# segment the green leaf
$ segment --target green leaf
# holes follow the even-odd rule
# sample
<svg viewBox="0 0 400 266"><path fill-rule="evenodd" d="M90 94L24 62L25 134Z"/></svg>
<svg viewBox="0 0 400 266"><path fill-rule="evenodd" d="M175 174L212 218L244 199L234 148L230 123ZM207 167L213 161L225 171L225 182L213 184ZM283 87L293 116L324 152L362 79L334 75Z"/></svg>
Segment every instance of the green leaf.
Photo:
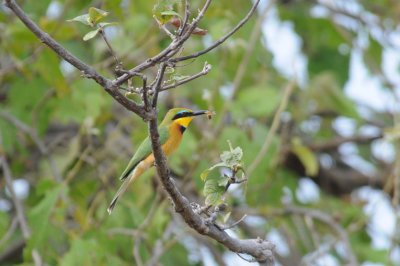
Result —
<svg viewBox="0 0 400 266"><path fill-rule="evenodd" d="M305 168L306 174L311 177L315 176L317 175L319 166L317 158L313 152L307 147L301 143L300 139L296 138L292 140L292 144L293 144L291 149L293 153L297 156Z"/></svg>
<svg viewBox="0 0 400 266"><path fill-rule="evenodd" d="M176 16L181 17L180 14L179 14L173 10L169 10L161 12L161 15L166 16Z"/></svg>
<svg viewBox="0 0 400 266"><path fill-rule="evenodd" d="M58 96L62 96L67 94L70 90L69 85L66 80L58 66L60 63L60 58L56 54L49 50L46 50L41 53L41 55L33 64L36 70L40 75L43 80L49 85L53 86L56 91ZM48 67L51 66L56 66L54 67ZM31 89L32 93L34 93Z"/></svg>
<svg viewBox="0 0 400 266"><path fill-rule="evenodd" d="M98 21L99 21L105 17L109 14L108 12L94 7L90 7L89 10L89 20L92 25L92 26L96 25Z"/></svg>
<svg viewBox="0 0 400 266"><path fill-rule="evenodd" d="M93 26L90 20L89 14L83 14L85 15L81 15L76 17L72 19L67 20L67 22L79 22L89 26Z"/></svg>
<svg viewBox="0 0 400 266"><path fill-rule="evenodd" d="M163 11L159 14L161 14L161 20L163 23L167 22L175 16L179 17L180 18L181 18L180 14L179 14L173 10L166 10L168 11Z"/></svg>
<svg viewBox="0 0 400 266"><path fill-rule="evenodd" d="M221 162L219 163L218 163L203 171L200 176L201 180L205 181L209 174L212 170L218 167L227 167L227 165L225 163Z"/></svg>
<svg viewBox="0 0 400 266"><path fill-rule="evenodd" d="M102 28L110 27L111 26L116 26L120 24L117 22L105 22L103 23L99 23L98 25Z"/></svg>
<svg viewBox="0 0 400 266"><path fill-rule="evenodd" d="M382 59L382 52L383 48L381 44L374 38L371 36L369 36L369 44L364 54L365 59L366 58L365 62L367 62L371 67L379 69L381 65ZM371 69L374 70L376 69Z"/></svg>
<svg viewBox="0 0 400 266"><path fill-rule="evenodd" d="M58 198L64 186L60 185L46 191L44 198L28 213L28 219L30 227L32 232L32 236L28 242L28 250L32 250L32 248L37 248L41 249L45 247L48 243L47 239L49 236L47 232L48 223L51 214L54 208ZM30 254L30 251L25 254Z"/></svg>
<svg viewBox="0 0 400 266"><path fill-rule="evenodd" d="M226 187L226 186L228 183L229 177L228 177L224 175L225 176L221 176L219 181L218 184L219 186Z"/></svg>
<svg viewBox="0 0 400 266"><path fill-rule="evenodd" d="M87 41L93 38L98 34L101 29L102 28L98 28L98 29L91 31L84 35L83 40L86 41Z"/></svg>
<svg viewBox="0 0 400 266"><path fill-rule="evenodd" d="M205 183L203 192L205 197L206 197L205 202L206 205L214 205L219 202L221 201L221 197L225 190L224 186L219 186L219 178L208 178Z"/></svg>
<svg viewBox="0 0 400 266"><path fill-rule="evenodd" d="M174 10L174 5L178 5L182 2L179 0L159 0L153 9L153 15L156 16L160 23L164 24L169 21L169 20L175 16L182 17L175 11Z"/></svg>
<svg viewBox="0 0 400 266"><path fill-rule="evenodd" d="M243 155L243 152L241 148L240 147L236 147L236 148L230 151L224 151L220 156L221 159L223 163L229 167L233 167L233 166L241 164L241 160Z"/></svg>
<svg viewBox="0 0 400 266"><path fill-rule="evenodd" d="M280 91L269 85L262 84L240 90L238 94L237 99L233 104L232 110L235 117L241 118L245 118L249 115L257 117L265 117L269 115L276 109L279 104L281 100L281 95Z"/></svg>
<svg viewBox="0 0 400 266"><path fill-rule="evenodd" d="M166 67L165 72L165 74L171 74L175 72L175 68L173 67L168 67L170 66Z"/></svg>
<svg viewBox="0 0 400 266"><path fill-rule="evenodd" d="M94 239L87 240L79 238L75 238L72 242L70 250L66 253L62 259L60 264L61 266L78 265L88 265L92 264L97 256L91 256L92 252L99 251L99 246Z"/></svg>

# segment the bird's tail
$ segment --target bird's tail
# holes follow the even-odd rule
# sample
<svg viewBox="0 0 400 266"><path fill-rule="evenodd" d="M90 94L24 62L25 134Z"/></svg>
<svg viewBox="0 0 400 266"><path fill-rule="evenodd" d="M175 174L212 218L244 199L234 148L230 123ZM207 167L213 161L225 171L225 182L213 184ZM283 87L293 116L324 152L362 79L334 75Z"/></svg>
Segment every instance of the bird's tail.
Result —
<svg viewBox="0 0 400 266"><path fill-rule="evenodd" d="M113 210L115 206L118 201L119 197L124 193L130 184L133 180L134 179L134 175L131 175L131 176L124 180L122 184L118 190L116 194L112 200L108 208L107 207L107 211L110 215Z"/></svg>
<svg viewBox="0 0 400 266"><path fill-rule="evenodd" d="M108 213L111 214L119 198L127 189L130 184L141 175L144 171L150 167L153 163L154 162L150 160L148 163L145 159L144 161L140 162L132 171L130 175L125 179L111 202L107 210Z"/></svg>

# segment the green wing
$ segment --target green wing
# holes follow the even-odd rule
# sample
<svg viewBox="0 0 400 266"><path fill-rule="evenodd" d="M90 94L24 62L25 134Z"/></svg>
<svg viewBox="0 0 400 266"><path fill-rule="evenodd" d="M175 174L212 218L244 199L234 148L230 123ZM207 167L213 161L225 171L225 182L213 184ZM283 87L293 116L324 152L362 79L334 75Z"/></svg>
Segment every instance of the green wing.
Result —
<svg viewBox="0 0 400 266"><path fill-rule="evenodd" d="M152 153L151 142L148 136L140 145L136 152L132 158L129 162L126 168L120 177L120 181L126 179L139 163L146 158ZM165 127L159 127L160 141L161 144L163 144L167 141L169 134L169 130Z"/></svg>

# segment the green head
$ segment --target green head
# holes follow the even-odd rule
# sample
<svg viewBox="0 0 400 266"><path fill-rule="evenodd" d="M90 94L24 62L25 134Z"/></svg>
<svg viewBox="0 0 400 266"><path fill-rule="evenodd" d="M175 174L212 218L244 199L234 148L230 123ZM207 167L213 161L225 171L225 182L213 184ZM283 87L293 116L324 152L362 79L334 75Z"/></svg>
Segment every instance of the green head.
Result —
<svg viewBox="0 0 400 266"><path fill-rule="evenodd" d="M163 120L161 124L162 125L170 125L174 123L176 123L186 128L190 123L192 120L194 116L198 116L201 115L206 114L210 111L203 111L205 110L198 111L194 111L190 109L186 108L173 108L168 111Z"/></svg>

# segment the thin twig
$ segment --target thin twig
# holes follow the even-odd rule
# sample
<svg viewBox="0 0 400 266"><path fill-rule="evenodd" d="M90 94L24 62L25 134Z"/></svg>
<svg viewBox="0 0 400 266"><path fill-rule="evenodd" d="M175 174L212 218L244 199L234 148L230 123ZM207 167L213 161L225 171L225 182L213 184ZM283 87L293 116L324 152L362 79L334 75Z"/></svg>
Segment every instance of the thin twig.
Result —
<svg viewBox="0 0 400 266"><path fill-rule="evenodd" d="M300 266L305 266L314 265L315 260L325 255L329 252L329 250L333 249L337 241L331 240L328 241L318 246L319 247L312 252L305 255L302 259L300 263Z"/></svg>
<svg viewBox="0 0 400 266"><path fill-rule="evenodd" d="M154 14L153 16L154 20L156 21L160 29L161 29L172 39L170 40L174 40L175 39L175 35L170 32L166 27L165 24L161 23Z"/></svg>
<svg viewBox="0 0 400 266"><path fill-rule="evenodd" d="M161 62L164 62L168 60L179 52L182 46L190 36L193 31L196 27L198 23L204 15L208 8L211 3L211 0L207 0L202 9L197 16L189 26L188 30L184 32L180 38L175 38L170 44L170 45L158 54L146 60L140 64L126 72L125 74L119 77L112 81L112 86L119 86L125 82L136 73L140 72Z"/></svg>
<svg viewBox="0 0 400 266"><path fill-rule="evenodd" d="M158 95L160 91L161 87L162 81L164 77L165 70L168 64L162 63L160 65L160 68L157 74L157 76L155 80L156 81L152 87L153 94L153 98L152 107L155 108L157 107Z"/></svg>
<svg viewBox="0 0 400 266"><path fill-rule="evenodd" d="M289 100L291 94L296 84L294 80L292 80L286 87L284 91L282 99L278 108L274 116L270 130L269 130L261 149L260 150L250 166L248 167L247 174L250 178L251 174L264 158L268 151L272 141L273 137L275 134L279 126L282 112L285 110Z"/></svg>
<svg viewBox="0 0 400 266"><path fill-rule="evenodd" d="M171 238L172 234L174 233L174 229L177 228L176 225L176 221L172 218L165 230L161 238L158 239L154 245L153 249L151 253L151 259L145 264L148 266L153 266L158 265L157 263L162 255L175 244L180 237L184 235L184 230L182 233L178 234Z"/></svg>
<svg viewBox="0 0 400 266"><path fill-rule="evenodd" d="M112 228L108 230L107 233L111 235L118 234L120 234L130 236L136 236L137 232L137 230L128 228Z"/></svg>
<svg viewBox="0 0 400 266"><path fill-rule="evenodd" d="M21 202L17 196L14 190L13 181L11 176L11 172L8 164L4 155L0 155L0 164L3 171L4 178L6 183L6 186L11 196L11 199L14 205L16 211L16 215L22 232L22 234L25 239L29 239L31 235L31 231L30 230L26 219L25 214L24 208Z"/></svg>
<svg viewBox="0 0 400 266"><path fill-rule="evenodd" d="M185 12L183 22L181 22L181 24L177 32L177 35L180 36L184 33L186 27L191 13L190 10L190 5L188 0L185 0Z"/></svg>
<svg viewBox="0 0 400 266"><path fill-rule="evenodd" d="M236 253L240 258L250 263L258 262L253 258L250 258L250 259L243 257L240 253Z"/></svg>
<svg viewBox="0 0 400 266"><path fill-rule="evenodd" d="M186 78L172 84L164 86L161 89L160 87L160 91L163 91L175 88L179 86L189 82L197 78L205 75L208 74L211 69L211 65L210 65L206 63L204 66L202 71L198 73Z"/></svg>
<svg viewBox="0 0 400 266"><path fill-rule="evenodd" d="M143 237L142 233L140 231L138 235L137 233L134 237L133 235L133 240L134 242L132 250L134 259L137 266L142 266L144 265L141 257L139 247L140 249L140 243Z"/></svg>
<svg viewBox="0 0 400 266"><path fill-rule="evenodd" d="M6 183L6 186L11 195L11 199L14 205L16 211L16 215L23 237L26 241L30 239L31 235L31 231L29 227L25 213L24 208L21 202L14 191L13 180L10 169L5 156L0 154L0 164L3 171L3 175ZM42 259L39 253L35 247L32 251L32 257L36 266L42 266Z"/></svg>
<svg viewBox="0 0 400 266"><path fill-rule="evenodd" d="M148 95L147 78L145 75L140 76L142 77L142 95L145 109L148 111L150 110L150 105L148 97L150 95Z"/></svg>
<svg viewBox="0 0 400 266"><path fill-rule="evenodd" d="M0 111L0 116L12 124L18 129L28 135L33 141L38 148L41 154L46 157L47 160L49 164L52 175L57 182L62 182L62 177L56 163L53 158L50 154L48 149L44 142L41 140L37 133L35 129L32 128L15 117L8 113L3 111Z"/></svg>
<svg viewBox="0 0 400 266"><path fill-rule="evenodd" d="M291 206L286 206L284 212L288 214L299 214L309 216L314 219L316 219L328 225L337 232L345 247L350 265L354 266L358 265L356 257L353 251L346 231L329 215L319 210L303 208L290 205Z"/></svg>
<svg viewBox="0 0 400 266"><path fill-rule="evenodd" d="M11 222L11 224L9 228L2 238L1 237L0 243L0 247L1 247L6 243L7 243L10 238L14 233L17 228L19 223L17 218L15 217L14 217Z"/></svg>
<svg viewBox="0 0 400 266"><path fill-rule="evenodd" d="M104 29L103 27L100 27L99 32L102 38L105 42L107 46L109 51L113 57L116 63L116 67L121 66L121 63L116 55L116 54L108 40L108 39L105 34Z"/></svg>
<svg viewBox="0 0 400 266"><path fill-rule="evenodd" d="M336 149L341 145L345 143L352 142L354 142L358 144L370 144L372 141L383 138L383 134L382 133L374 136L368 136L358 135L346 137L339 136L328 141L322 142L317 142L311 143L311 144L307 146L313 151L326 151L334 149Z"/></svg>
<svg viewBox="0 0 400 266"><path fill-rule="evenodd" d="M207 0L203 7L200 11L195 19L194 18L191 24L190 23L186 32L184 31L179 42L182 44L190 37L192 33L196 28L200 20L202 19L210 5L212 1L213 0Z"/></svg>
<svg viewBox="0 0 400 266"><path fill-rule="evenodd" d="M209 52L214 49L220 45L224 42L236 32L249 20L254 13L260 1L261 0L256 0L258 1L255 1L252 7L245 17L230 31L225 35L219 39L209 47L205 49L195 53L191 55L184 56L173 59L174 62L177 62L186 60L198 57L204 54Z"/></svg>
<svg viewBox="0 0 400 266"><path fill-rule="evenodd" d="M259 41L259 37L261 33L262 26L265 19L273 5L276 0L271 0L265 7L262 11L255 24L250 35L249 43L247 43L245 52L235 74L234 79L232 84L232 88L229 97L225 101L221 111L219 111L220 120L215 128L215 135L219 135L224 126L223 119L225 115L228 110L230 105L239 89L242 81L246 73L247 67L250 61L250 59L254 51L256 45Z"/></svg>
<svg viewBox="0 0 400 266"><path fill-rule="evenodd" d="M219 226L221 230L225 230L230 229L236 226L244 220L247 216L247 214L244 214L239 220L231 224L232 225Z"/></svg>

